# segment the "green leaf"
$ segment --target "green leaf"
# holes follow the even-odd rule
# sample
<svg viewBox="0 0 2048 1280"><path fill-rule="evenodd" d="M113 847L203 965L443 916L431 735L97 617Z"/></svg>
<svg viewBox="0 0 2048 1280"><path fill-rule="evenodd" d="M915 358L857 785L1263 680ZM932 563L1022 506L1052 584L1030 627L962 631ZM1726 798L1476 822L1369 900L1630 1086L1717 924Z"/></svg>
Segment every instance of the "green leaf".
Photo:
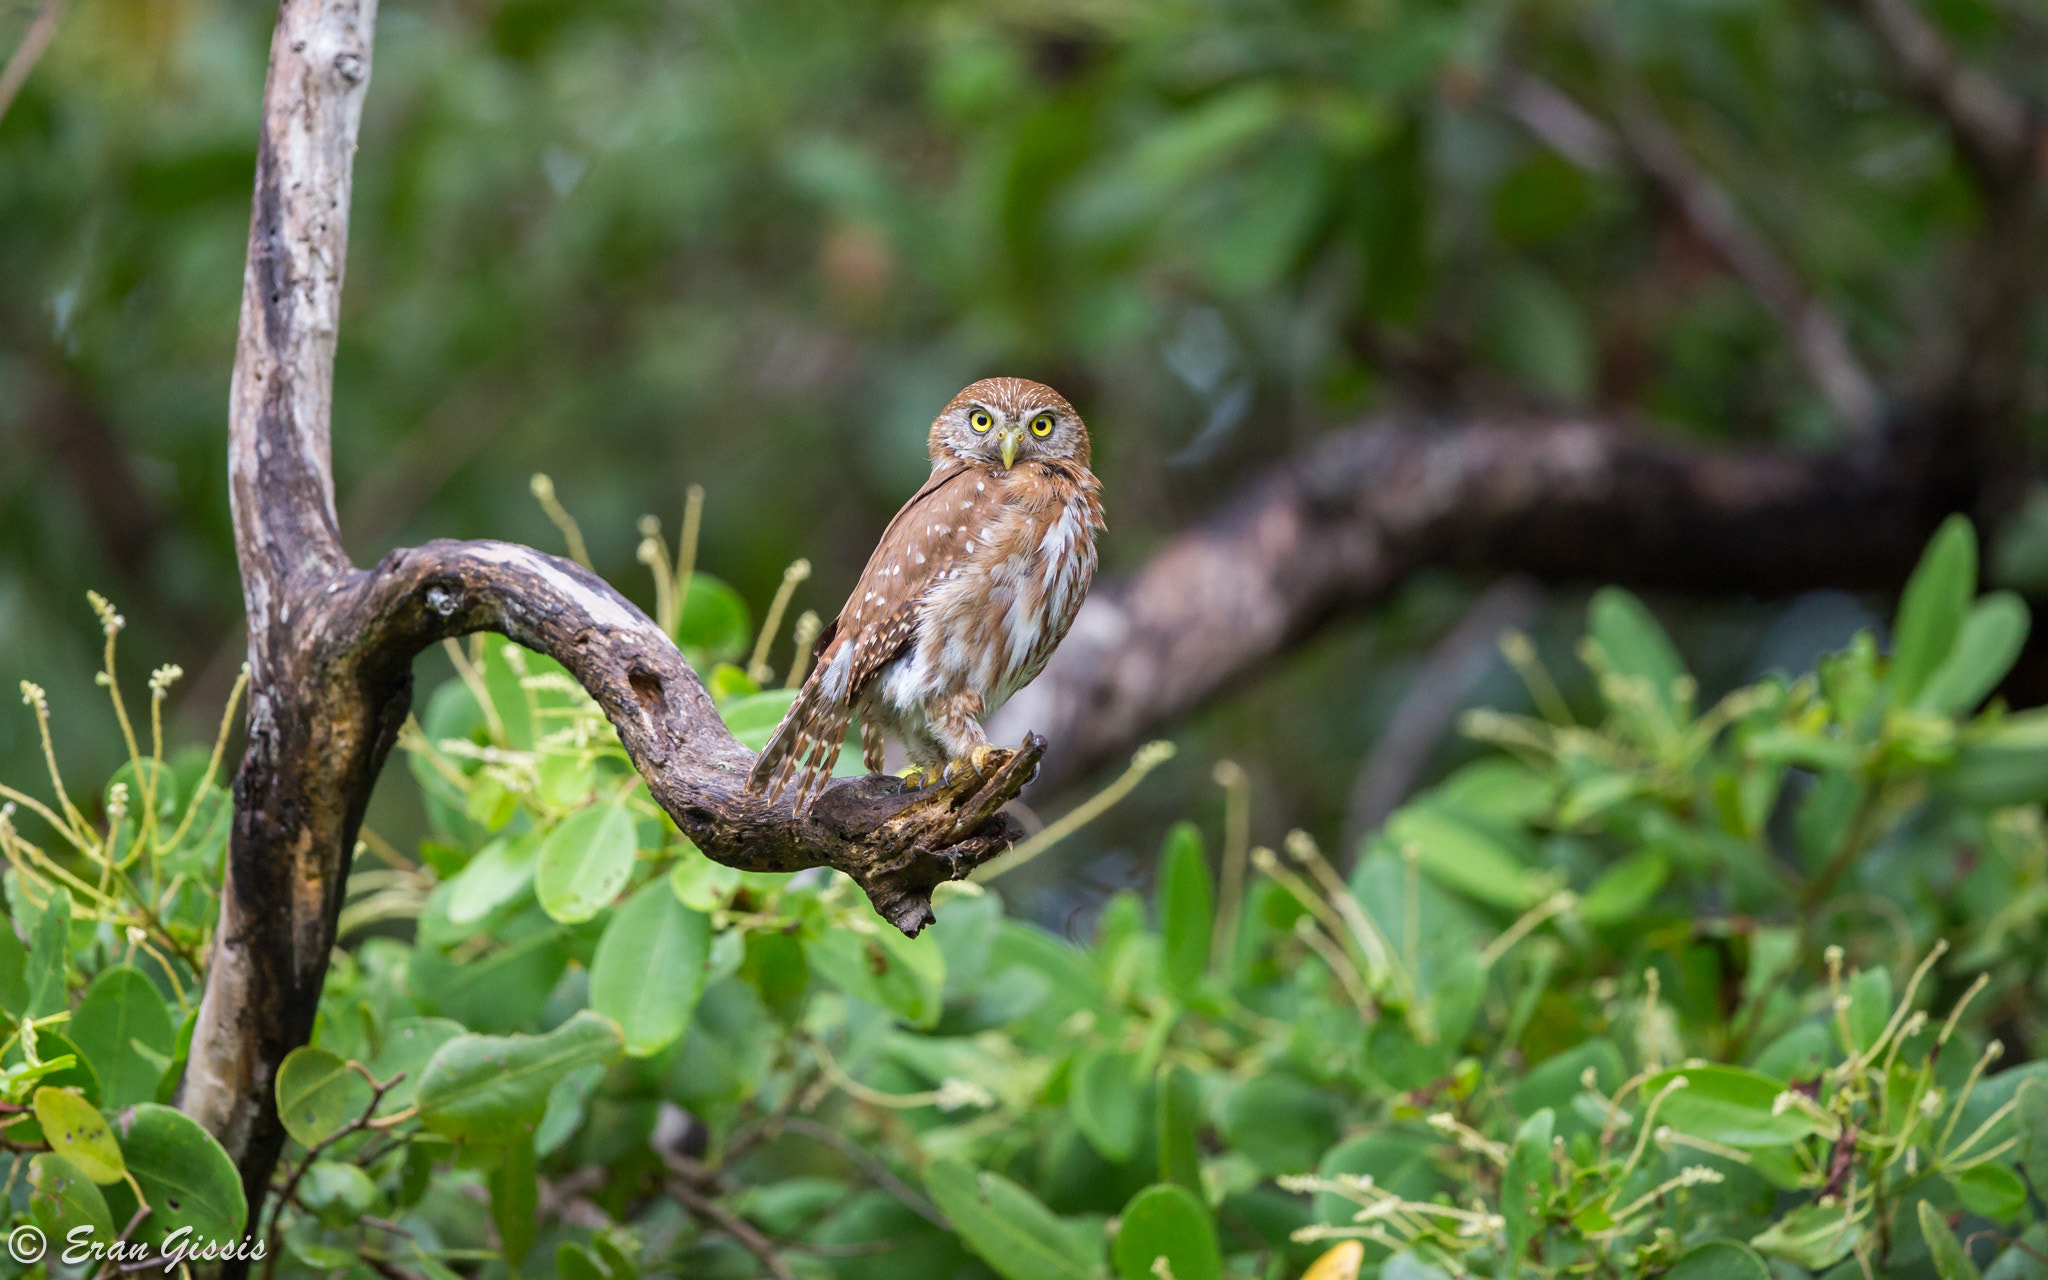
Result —
<svg viewBox="0 0 2048 1280"><path fill-rule="evenodd" d="M1123 1209L1112 1255L1119 1280L1156 1280L1163 1273L1154 1267L1163 1259L1175 1280L1221 1280L1222 1262L1214 1227L1202 1202L1190 1190L1174 1184L1156 1184L1139 1192Z"/></svg>
<svg viewBox="0 0 2048 1280"><path fill-rule="evenodd" d="M1006 1280L1092 1280L1094 1261L1078 1250L1059 1218L1027 1191L997 1174L979 1171L953 1158L938 1158L927 1167L925 1182L928 1195L954 1223L955 1230L968 1247Z"/></svg>
<svg viewBox="0 0 2048 1280"><path fill-rule="evenodd" d="M1569 788L1557 804L1556 825L1568 829L1579 828L1643 792L1647 786L1647 780L1636 774L1616 771L1601 771L1593 774Z"/></svg>
<svg viewBox="0 0 2048 1280"><path fill-rule="evenodd" d="M30 1092L30 1084L75 1090L90 1104L97 1108L101 1102L101 1092L97 1076L90 1063L66 1036L48 1029L36 1033L34 1037L38 1066L29 1067L20 1042L7 1052L5 1059L9 1070L15 1073L15 1090L24 1097ZM40 1127L30 1122L11 1132L9 1136L28 1141L35 1141Z"/></svg>
<svg viewBox="0 0 2048 1280"><path fill-rule="evenodd" d="M26 969L29 1017L41 1018L62 1011L68 1004L66 992L69 954L69 933L72 910L69 892L60 887L53 892L35 923Z"/></svg>
<svg viewBox="0 0 2048 1280"><path fill-rule="evenodd" d="M1517 1268L1525 1250L1541 1228L1553 1176L1551 1147L1554 1128L1554 1113L1546 1107L1524 1121L1518 1131L1502 1176L1501 1206L1506 1225L1508 1255Z"/></svg>
<svg viewBox="0 0 2048 1280"><path fill-rule="evenodd" d="M1182 1186L1198 1194L1203 1192L1199 1135L1202 1125L1200 1093L1195 1075L1186 1066L1176 1065L1161 1072L1156 1081L1157 1130L1159 1150L1159 1180Z"/></svg>
<svg viewBox="0 0 2048 1280"><path fill-rule="evenodd" d="M331 1273L348 1267L357 1257L353 1239L348 1235L336 1230L312 1217L297 1222L285 1233L284 1246L288 1256L321 1273ZM437 1274L434 1280L443 1280Z"/></svg>
<svg viewBox="0 0 2048 1280"><path fill-rule="evenodd" d="M1450 1186L1434 1167L1440 1149L1438 1135L1410 1126L1384 1125L1356 1135L1331 1147L1319 1160L1316 1170L1319 1177L1333 1180L1345 1175L1371 1177L1373 1185L1406 1200L1426 1202ZM1350 1224L1359 1207L1354 1201L1331 1192L1317 1192L1312 1201L1313 1221L1334 1225Z"/></svg>
<svg viewBox="0 0 2048 1280"><path fill-rule="evenodd" d="M625 1052L632 1057L647 1057L681 1038L703 990L710 939L708 918L685 907L662 879L643 886L616 911L600 939L590 970L590 1008L615 1020L623 1031Z"/></svg>
<svg viewBox="0 0 2048 1280"><path fill-rule="evenodd" d="M1134 1057L1112 1049L1095 1049L1082 1056L1073 1069L1069 1098L1069 1111L1078 1129L1104 1158L1115 1164L1125 1163L1133 1157L1143 1121L1143 1098Z"/></svg>
<svg viewBox="0 0 2048 1280"><path fill-rule="evenodd" d="M431 1131L450 1138L503 1143L529 1132L544 1112L549 1092L557 1081L580 1066L614 1061L623 1051L623 1034L613 1021L585 1009L547 1035L460 1036L442 1045L422 1070L418 1096L422 1124Z"/></svg>
<svg viewBox="0 0 2048 1280"><path fill-rule="evenodd" d="M538 764L536 794L548 806L565 809L580 806L588 800L598 778L594 762L588 753L572 746L543 750Z"/></svg>
<svg viewBox="0 0 2048 1280"><path fill-rule="evenodd" d="M1958 1134L1970 1135L1982 1127L1984 1131L1978 1139L1978 1150L1988 1149L2019 1135L2019 1119L2016 1106L2019 1089L2030 1081L2048 1081L2048 1062L2038 1060L2020 1064L1994 1075L1984 1077L1961 1105L1955 1129ZM2008 1102L2016 1105L2007 1109Z"/></svg>
<svg viewBox="0 0 2048 1280"><path fill-rule="evenodd" d="M715 662L704 676L704 683L715 704L722 709L733 702L762 692L760 684L750 677L744 669L730 662Z"/></svg>
<svg viewBox="0 0 2048 1280"><path fill-rule="evenodd" d="M1805 1023L1791 1029L1763 1049L1751 1065L1752 1069L1777 1081L1812 1080L1838 1059L1835 1040L1829 1029L1815 1023Z"/></svg>
<svg viewBox="0 0 2048 1280"><path fill-rule="evenodd" d="M1650 1078L1640 1090L1646 1100L1658 1096L1678 1077L1684 1077L1688 1084L1667 1094L1657 1111L1656 1120L1678 1131L1736 1148L1764 1148L1792 1143L1816 1131L1812 1120L1796 1109L1774 1114L1774 1102L1785 1086L1766 1075L1740 1067L1707 1065L1671 1070Z"/></svg>
<svg viewBox="0 0 2048 1280"><path fill-rule="evenodd" d="M568 962L567 931L534 906L492 930L489 947L471 959L473 945L457 949L467 958L458 965L442 943L424 936L411 955L406 977L418 1004L426 1013L447 1015L470 1029L481 1031L512 1031L537 1019ZM422 935L432 920L431 912L422 920Z"/></svg>
<svg viewBox="0 0 2048 1280"><path fill-rule="evenodd" d="M1815 1272L1820 1272L1846 1256L1862 1240L1863 1222L1848 1220L1841 1205L1825 1206L1809 1204L1793 1210L1749 1242L1763 1254L1780 1258Z"/></svg>
<svg viewBox="0 0 2048 1280"><path fill-rule="evenodd" d="M73 1089L46 1087L37 1088L33 1103L36 1119L52 1149L67 1159L95 1183L107 1185L121 1180L125 1168L122 1151L102 1113Z"/></svg>
<svg viewBox="0 0 2048 1280"><path fill-rule="evenodd" d="M1661 848L1650 847L1610 867L1589 889L1578 903L1577 914L1585 923L1601 926L1620 924L1631 919L1646 906L1665 882L1669 873L1669 858Z"/></svg>
<svg viewBox="0 0 2048 1280"><path fill-rule="evenodd" d="M785 933L752 931L746 934L744 955L739 971L744 980L754 987L765 1004L786 1022L794 1023L802 1011L804 999L810 987L811 976L800 939Z"/></svg>
<svg viewBox="0 0 2048 1280"><path fill-rule="evenodd" d="M790 689L773 689L736 698L723 704L719 710L729 732L742 744L756 751L763 749L797 696L798 691Z"/></svg>
<svg viewBox="0 0 2048 1280"><path fill-rule="evenodd" d="M52 1240L62 1241L73 1228L89 1228L89 1240L111 1241L116 1235L111 1213L103 1195L93 1182L76 1164L53 1152L35 1154L29 1165L30 1198L29 1205L31 1216Z"/></svg>
<svg viewBox="0 0 2048 1280"><path fill-rule="evenodd" d="M515 1271L531 1250L535 1238L538 1218L538 1193L534 1147L528 1136L514 1141L505 1147L498 1163L491 1169L488 1180L491 1216L499 1235L503 1254L511 1269Z"/></svg>
<svg viewBox="0 0 2048 1280"><path fill-rule="evenodd" d="M1615 1224L1611 1215L1603 1204L1597 1200L1586 1204L1573 1215L1570 1221L1573 1228L1585 1235L1595 1235L1612 1229Z"/></svg>
<svg viewBox="0 0 2048 1280"><path fill-rule="evenodd" d="M318 1160L309 1165L299 1185L299 1198L326 1226L339 1230L357 1225L364 1215L374 1213L378 1207L379 1195L375 1184L364 1170L355 1165L333 1160Z"/></svg>
<svg viewBox="0 0 2048 1280"><path fill-rule="evenodd" d="M532 1144L538 1158L550 1155L568 1141L584 1123L592 1094L605 1075L605 1068L597 1064L590 1064L568 1073L551 1088L543 1114L534 1132Z"/></svg>
<svg viewBox="0 0 2048 1280"><path fill-rule="evenodd" d="M1509 1101L1518 1114L1533 1115L1536 1110L1547 1107L1568 1114L1572 1099L1583 1092L1581 1080L1587 1068L1593 1068L1596 1088L1609 1095L1618 1087L1628 1074L1619 1050L1612 1042L1603 1038L1594 1038L1536 1064L1510 1090Z"/></svg>
<svg viewBox="0 0 2048 1280"><path fill-rule="evenodd" d="M722 581L706 573L693 573L680 608L675 637L678 645L692 652L691 656L700 666L709 661L735 659L747 651L752 634L748 608L739 593Z"/></svg>
<svg viewBox="0 0 2048 1280"><path fill-rule="evenodd" d="M246 1226L247 1206L238 1170L224 1149L202 1126L176 1109L152 1103L139 1103L119 1114L114 1125L128 1166L152 1208L138 1235L155 1244L182 1226L194 1238L226 1242L239 1237Z"/></svg>
<svg viewBox="0 0 2048 1280"><path fill-rule="evenodd" d="M2004 1250L1986 1271L1984 1280L2048 1280L2048 1224L2036 1223L2028 1228Z"/></svg>
<svg viewBox="0 0 2048 1280"><path fill-rule="evenodd" d="M2048 1080L2028 1079L2020 1084L2015 1094L2015 1126L2019 1141L2015 1158L2035 1187L2048 1189Z"/></svg>
<svg viewBox="0 0 2048 1280"><path fill-rule="evenodd" d="M549 832L540 845L535 875L538 901L550 917L565 924L586 921L610 904L630 879L637 850L637 838L631 815L622 802L614 801L582 809Z"/></svg>
<svg viewBox="0 0 2048 1280"><path fill-rule="evenodd" d="M641 1273L639 1267L608 1234L600 1234L591 1241L593 1250L612 1280L639 1280Z"/></svg>
<svg viewBox="0 0 2048 1280"><path fill-rule="evenodd" d="M116 1108L135 1102L153 1100L163 1073L163 1062L172 1055L176 1033L163 998L147 977L135 968L123 965L107 969L95 980L74 1011L69 1026L70 1038L92 1063L101 1085L103 1105Z"/></svg>
<svg viewBox="0 0 2048 1280"><path fill-rule="evenodd" d="M1521 865L1509 851L1494 838L1426 804L1412 804L1399 810L1388 823L1387 834L1397 848L1413 847L1424 870L1443 883L1481 901L1512 910L1527 910L1549 893L1548 877Z"/></svg>
<svg viewBox="0 0 2048 1280"><path fill-rule="evenodd" d="M1940 1280L1981 1280L1981 1274L1941 1214L1925 1199L1918 1204L1918 1217L1920 1228Z"/></svg>
<svg viewBox="0 0 2048 1280"><path fill-rule="evenodd" d="M415 1102L422 1070L427 1062L442 1045L465 1032L463 1025L453 1019L436 1017L396 1018L385 1027L382 1042L369 1067L376 1080L387 1083L396 1082L386 1093L380 1110L387 1114L410 1107Z"/></svg>
<svg viewBox="0 0 2048 1280"><path fill-rule="evenodd" d="M1492 291L1485 332L1489 354L1502 366L1537 389L1568 404L1582 403L1591 393L1597 353L1593 332L1583 306L1548 274L1527 268L1499 275Z"/></svg>
<svg viewBox="0 0 2048 1280"><path fill-rule="evenodd" d="M811 972L849 995L887 1009L912 1026L929 1027L936 1023L943 1008L944 957L930 931L913 940L884 926L870 934L842 928L803 940L804 955Z"/></svg>
<svg viewBox="0 0 2048 1280"><path fill-rule="evenodd" d="M1239 1084L1224 1101L1218 1123L1226 1140L1251 1160L1262 1171L1272 1175L1305 1173L1315 1169L1322 1154L1334 1141L1340 1117L1338 1098L1288 1073L1268 1071Z"/></svg>
<svg viewBox="0 0 2048 1280"><path fill-rule="evenodd" d="M1949 516L1934 536L1905 589L1897 619L1889 680L1898 703L1913 704L1953 649L1977 588L1977 546L1974 530L1965 516Z"/></svg>
<svg viewBox="0 0 2048 1280"><path fill-rule="evenodd" d="M1852 742L1786 728L1770 728L1753 733L1744 741L1743 749L1750 759L1765 765L1791 765L1817 772L1838 772L1854 769L1859 757L1858 747Z"/></svg>
<svg viewBox="0 0 2048 1280"><path fill-rule="evenodd" d="M692 845L681 852L672 868L668 879L671 890L677 899L692 910L707 913L725 908L740 885L742 873L736 868L710 860Z"/></svg>
<svg viewBox="0 0 2048 1280"><path fill-rule="evenodd" d="M1589 185L1585 174L1572 163L1553 153L1541 151L1506 177L1495 190L1493 201L1494 222L1503 239L1522 247L1548 240L1565 232L1585 214L1589 203Z"/></svg>
<svg viewBox="0 0 2048 1280"><path fill-rule="evenodd" d="M1665 1273L1664 1280L1769 1280L1770 1269L1752 1248L1736 1240L1714 1239L1694 1245L1677 1259L1670 1271Z"/></svg>
<svg viewBox="0 0 2048 1280"><path fill-rule="evenodd" d="M330 1137L363 1114L373 1093L369 1084L357 1070L335 1054L314 1046L302 1046L289 1054L279 1068L275 1083L279 1116L288 1134L309 1149Z"/></svg>
<svg viewBox="0 0 2048 1280"><path fill-rule="evenodd" d="M1915 703L1921 709L1942 714L1956 714L1972 710L1988 696L2010 670L2022 650L2030 628L2029 611L2018 595L2002 590L1981 598L1970 609L1948 656L1930 678Z"/></svg>
<svg viewBox="0 0 2048 1280"><path fill-rule="evenodd" d="M29 1006L29 955L11 924L0 929L0 1011L14 1020L24 1016Z"/></svg>
<svg viewBox="0 0 2048 1280"><path fill-rule="evenodd" d="M1645 682L1655 703L1669 716L1677 712L1676 688L1679 681L1687 673L1666 632L1644 605L1631 592L1611 587L1596 592L1589 605L1587 632L1605 656L1614 674Z"/></svg>
<svg viewBox="0 0 2048 1280"><path fill-rule="evenodd" d="M1972 1213L2001 1224L2011 1224L2026 1206L2026 1186L2012 1170L1996 1163L1984 1163L1969 1167L1954 1175L1951 1180L1964 1207Z"/></svg>
<svg viewBox="0 0 2048 1280"><path fill-rule="evenodd" d="M1182 996L1192 990L1207 967L1214 920L1214 892L1200 832L1191 822L1181 821L1169 829L1160 863L1158 915L1163 939L1162 971L1168 989Z"/></svg>
<svg viewBox="0 0 2048 1280"><path fill-rule="evenodd" d="M536 834L530 833L493 840L449 882L446 915L452 924L470 924L483 919L494 909L523 892L533 879L542 841Z"/></svg>
<svg viewBox="0 0 2048 1280"><path fill-rule="evenodd" d="M610 1280L608 1274L599 1267L593 1255L575 1244L563 1243L557 1247L555 1257L556 1271L561 1280Z"/></svg>
<svg viewBox="0 0 2048 1280"><path fill-rule="evenodd" d="M1847 1017L1850 1036L1854 1050L1860 1053L1868 1050L1876 1042L1891 1018L1893 1007L1893 988L1889 972L1881 967L1856 971L1848 983L1850 1002Z"/></svg>

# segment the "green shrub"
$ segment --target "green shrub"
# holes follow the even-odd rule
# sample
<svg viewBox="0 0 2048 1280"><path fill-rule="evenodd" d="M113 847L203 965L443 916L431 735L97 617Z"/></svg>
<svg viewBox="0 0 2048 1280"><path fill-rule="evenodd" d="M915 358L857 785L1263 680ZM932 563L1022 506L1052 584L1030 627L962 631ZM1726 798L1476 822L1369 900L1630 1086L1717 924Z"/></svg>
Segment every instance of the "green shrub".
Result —
<svg viewBox="0 0 2048 1280"><path fill-rule="evenodd" d="M489 636L452 648L459 677L433 691L401 742L433 829L410 853L367 833L312 1045L292 1055L276 1085L290 1141L273 1235L288 1273L756 1276L1071 1278L1524 1275L1778 1277L2048 1273L2048 1071L2003 1064L2000 1035L2039 1047L2048 889L2048 713L1979 709L2019 651L2027 614L2011 596L1976 597L1975 537L1959 520L1942 529L1905 596L1889 654L1868 634L1799 677L1772 676L1701 709L1696 686L1651 614L1622 591L1595 595L1581 656L1598 681L1598 721L1575 723L1524 643L1508 640L1544 715L1473 714L1466 728L1499 748L1411 801L1342 865L1298 831L1279 850L1208 847L1191 823L1165 832L1153 898L1115 894L1084 949L1006 915L995 882L942 889L936 927L912 941L887 928L843 876L743 874L707 861L653 805L596 707L557 666ZM0 837L13 930L0 930L0 1002L10 1029L0 1081L16 1221L112 1233L149 1201L137 1239L189 1219L203 1236L240 1232L240 1190L216 1145L170 1109L216 906L227 810L215 756L164 757L155 733L87 812L14 789ZM687 571L663 605L741 740L760 741L786 705L737 594Z"/></svg>

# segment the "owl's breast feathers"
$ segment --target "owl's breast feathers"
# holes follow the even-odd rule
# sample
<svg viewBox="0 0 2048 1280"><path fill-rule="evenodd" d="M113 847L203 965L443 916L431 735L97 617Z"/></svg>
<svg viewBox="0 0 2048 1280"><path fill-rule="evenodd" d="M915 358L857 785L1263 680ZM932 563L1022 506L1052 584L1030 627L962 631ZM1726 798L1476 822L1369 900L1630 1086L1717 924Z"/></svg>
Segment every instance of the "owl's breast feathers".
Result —
<svg viewBox="0 0 2048 1280"><path fill-rule="evenodd" d="M950 561L916 603L912 696L929 698L963 690L979 693L991 708L1035 676L1067 631L1097 567L1094 533L1103 523L1093 475L1070 464L1034 462L1007 472L989 473L963 489L963 505L948 537Z"/></svg>
<svg viewBox="0 0 2048 1280"><path fill-rule="evenodd" d="M840 616L822 639L817 654L826 694L835 701L855 703L885 665L914 648L934 677L944 668L949 683L975 689L992 698L1007 695L1037 672L1069 626L1097 566L1093 534L1103 526L1098 483L1086 469L1069 463L1033 462L1008 471L959 462L943 465L891 521Z"/></svg>
<svg viewBox="0 0 2048 1280"><path fill-rule="evenodd" d="M772 795L802 754L833 755L854 709L892 660L911 657L889 681L890 700L929 698L960 691L979 693L991 707L1036 676L1073 621L1098 563L1093 535L1104 527L1098 482L1085 466L1067 460L1033 460L1008 470L954 459L943 463L889 524L841 614L819 637L814 672L754 771Z"/></svg>

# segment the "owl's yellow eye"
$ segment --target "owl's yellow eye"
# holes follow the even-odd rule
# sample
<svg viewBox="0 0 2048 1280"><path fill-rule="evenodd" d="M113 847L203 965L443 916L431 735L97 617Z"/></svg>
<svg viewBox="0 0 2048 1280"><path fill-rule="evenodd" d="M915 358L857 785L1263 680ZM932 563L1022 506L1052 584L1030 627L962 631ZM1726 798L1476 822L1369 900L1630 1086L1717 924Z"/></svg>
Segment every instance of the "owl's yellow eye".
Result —
<svg viewBox="0 0 2048 1280"><path fill-rule="evenodd" d="M985 433L991 429L993 421L991 415L985 410L976 409L970 416L969 421L973 430L978 433Z"/></svg>
<svg viewBox="0 0 2048 1280"><path fill-rule="evenodd" d="M1044 438L1050 435L1055 425L1054 416L1049 414L1042 414L1033 420L1031 424L1031 429L1034 435L1040 438Z"/></svg>

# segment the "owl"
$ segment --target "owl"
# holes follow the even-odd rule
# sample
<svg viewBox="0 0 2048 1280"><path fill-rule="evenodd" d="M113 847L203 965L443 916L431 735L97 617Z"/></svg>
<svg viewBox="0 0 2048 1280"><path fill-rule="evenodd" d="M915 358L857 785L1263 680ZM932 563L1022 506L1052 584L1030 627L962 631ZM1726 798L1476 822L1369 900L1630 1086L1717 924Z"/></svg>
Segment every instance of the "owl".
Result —
<svg viewBox="0 0 2048 1280"><path fill-rule="evenodd" d="M885 737L901 740L920 784L931 784L959 767L981 772L991 750L980 721L1037 675L1072 623L1097 568L1096 533L1104 528L1098 482L1090 470L1086 425L1067 400L1043 384L1015 378L990 378L966 386L936 417L928 437L932 475L891 521L841 613L817 638L813 670L747 778L749 790L774 799L795 779L794 807L804 814L832 772L851 718L860 715L863 758L870 771L881 772Z"/></svg>

